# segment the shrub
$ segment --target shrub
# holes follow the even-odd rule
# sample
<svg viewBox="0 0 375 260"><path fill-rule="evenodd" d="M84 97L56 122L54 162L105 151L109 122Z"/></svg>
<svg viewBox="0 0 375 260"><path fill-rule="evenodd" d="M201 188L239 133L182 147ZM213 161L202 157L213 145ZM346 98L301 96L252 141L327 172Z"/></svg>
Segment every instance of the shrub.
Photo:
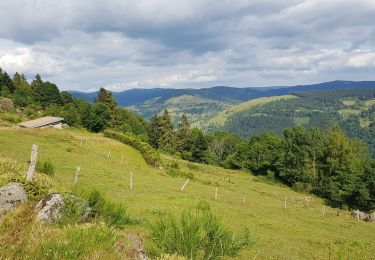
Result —
<svg viewBox="0 0 375 260"><path fill-rule="evenodd" d="M44 174L34 174L33 181L29 182L26 181L25 172L26 174L27 168L23 165L21 165L14 161L10 159L6 158L0 158L0 186L2 186L9 182L18 182L22 184L24 188L28 195L29 200L36 201L41 199L48 194L54 191L57 186L55 182L51 177Z"/></svg>
<svg viewBox="0 0 375 260"><path fill-rule="evenodd" d="M151 253L155 255L161 255L162 253L171 254L177 254L185 257L189 259L215 259L224 256L235 256L243 249L249 245L249 235L248 231L238 236L235 235L224 226L220 222L212 213L208 204L202 201L198 206L192 209L184 211L178 219L171 215L163 216L151 226L151 240L153 244L150 249Z"/></svg>
<svg viewBox="0 0 375 260"><path fill-rule="evenodd" d="M44 161L37 161L36 168L37 171L41 173L43 173L47 175L52 176L54 175L54 167L51 161L48 159L49 160L42 162Z"/></svg>
<svg viewBox="0 0 375 260"><path fill-rule="evenodd" d="M193 180L194 178L194 174L191 172L185 172L178 169L172 168L171 168L166 171L167 176L168 175L174 177L182 177L187 178Z"/></svg>
<svg viewBox="0 0 375 260"><path fill-rule="evenodd" d="M300 182L296 182L293 186L293 189L298 192L309 192L313 189L312 188L311 184L307 183Z"/></svg>
<svg viewBox="0 0 375 260"><path fill-rule="evenodd" d="M142 141L136 136L132 134L128 133L121 133L111 130L107 130L105 131L104 132L104 136L110 138L117 140L123 143L127 144L140 151L144 158L146 162L150 165L154 166L158 166L160 163L160 157L158 153L155 149L151 147L151 145Z"/></svg>
<svg viewBox="0 0 375 260"><path fill-rule="evenodd" d="M274 182L276 180L275 177L275 173L273 171L269 170L267 170L266 176L267 180L268 180L272 182Z"/></svg>
<svg viewBox="0 0 375 260"><path fill-rule="evenodd" d="M22 117L19 115L13 113L1 112L0 113L0 119L11 123L20 123L22 121Z"/></svg>
<svg viewBox="0 0 375 260"><path fill-rule="evenodd" d="M127 212L125 207L122 205L107 201L98 191L91 191L87 196L89 207L91 208L90 217L95 218L102 219L109 225L114 226L120 228L128 224L134 224L138 222L131 219Z"/></svg>
<svg viewBox="0 0 375 260"><path fill-rule="evenodd" d="M62 212L62 216L57 223L60 225L73 224L82 222L83 218L89 212L86 212L88 204L85 200L79 197L77 197L71 194L65 193L62 194L63 198L63 203L64 201Z"/></svg>

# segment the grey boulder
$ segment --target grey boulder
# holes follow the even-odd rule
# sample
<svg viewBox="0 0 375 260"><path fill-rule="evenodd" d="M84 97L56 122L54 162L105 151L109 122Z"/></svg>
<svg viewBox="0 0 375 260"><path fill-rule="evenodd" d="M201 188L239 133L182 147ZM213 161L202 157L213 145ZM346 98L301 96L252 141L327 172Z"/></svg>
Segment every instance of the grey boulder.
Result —
<svg viewBox="0 0 375 260"><path fill-rule="evenodd" d="M60 220L64 217L71 218L70 221L75 221L84 222L88 217L91 210L87 203L84 199L77 197L71 194L54 193L47 196L36 204L36 209L37 213L36 220L42 223L50 224L56 222ZM74 215L70 214L74 211Z"/></svg>
<svg viewBox="0 0 375 260"><path fill-rule="evenodd" d="M27 199L27 194L24 189L22 184L13 182L11 182L0 188L0 215L15 208L18 205L23 203L28 200Z"/></svg>

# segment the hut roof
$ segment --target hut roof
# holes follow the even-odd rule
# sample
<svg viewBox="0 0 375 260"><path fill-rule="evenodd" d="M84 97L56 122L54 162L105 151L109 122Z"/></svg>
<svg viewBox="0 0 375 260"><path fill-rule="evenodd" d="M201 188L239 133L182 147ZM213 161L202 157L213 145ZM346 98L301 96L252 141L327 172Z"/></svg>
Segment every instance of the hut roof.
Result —
<svg viewBox="0 0 375 260"><path fill-rule="evenodd" d="M44 117L20 123L18 124L22 127L31 128L37 128L49 125L58 123L64 121L64 118L58 117L57 117L48 116Z"/></svg>

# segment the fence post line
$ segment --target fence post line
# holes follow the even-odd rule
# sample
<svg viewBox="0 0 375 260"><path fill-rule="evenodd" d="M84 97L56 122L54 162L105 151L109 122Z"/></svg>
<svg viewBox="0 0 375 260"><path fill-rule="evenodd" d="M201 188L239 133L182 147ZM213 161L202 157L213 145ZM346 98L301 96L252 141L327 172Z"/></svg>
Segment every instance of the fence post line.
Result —
<svg viewBox="0 0 375 260"><path fill-rule="evenodd" d="M27 170L26 181L32 181L33 176L35 172L36 163L37 161L38 151L39 149L37 145L33 144L32 146L31 153L31 159L28 171Z"/></svg>
<svg viewBox="0 0 375 260"><path fill-rule="evenodd" d="M188 178L181 188L181 191L183 191L189 182L191 180L189 179Z"/></svg>
<svg viewBox="0 0 375 260"><path fill-rule="evenodd" d="M246 193L244 193L243 200L243 204L246 204Z"/></svg>
<svg viewBox="0 0 375 260"><path fill-rule="evenodd" d="M215 190L215 200L217 200L218 194L218 188L216 185Z"/></svg>
<svg viewBox="0 0 375 260"><path fill-rule="evenodd" d="M74 186L76 186L80 172L80 166L77 166L77 167L74 180Z"/></svg>

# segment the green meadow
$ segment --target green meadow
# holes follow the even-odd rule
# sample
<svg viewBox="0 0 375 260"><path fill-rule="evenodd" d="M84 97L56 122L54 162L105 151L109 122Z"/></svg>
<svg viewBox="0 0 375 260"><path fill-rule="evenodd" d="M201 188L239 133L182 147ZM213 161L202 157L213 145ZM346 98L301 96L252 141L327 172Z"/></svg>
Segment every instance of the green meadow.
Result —
<svg viewBox="0 0 375 260"><path fill-rule="evenodd" d="M226 226L237 233L248 228L252 242L248 249L240 252L237 259L375 259L375 224L357 221L351 217L349 211L340 211L327 207L321 199L310 195L295 192L289 188L243 171L228 170L213 166L191 163L168 156L162 156L163 167L155 168L146 164L141 154L136 150L129 146L102 136L77 129L66 129L62 130L48 129L41 130L17 129L13 127L2 127L0 131L0 158L9 158L25 166L29 158L32 143L39 145L40 150L38 159L42 161L50 160L55 168L54 178L60 190L73 190L73 178L78 165L81 169L76 188L89 191L94 189L100 191L108 200L125 206L131 218L137 220L136 224L128 225L116 232L120 234L140 233L147 249L149 228L165 211L176 215L204 200L210 204L215 215L219 217ZM31 242L37 247L49 234L60 231L28 222L21 225L36 231L40 239L34 238ZM8 256L17 255L18 248L14 246L2 246L10 241L11 233L0 237L0 260L6 251ZM192 179L181 192L181 187L188 178L170 176L167 165L175 165L182 176L192 176ZM93 232L96 237L102 232L112 232L98 226ZM110 257L111 253L98 254L97 259ZM133 177L133 192L130 191L130 177L131 173ZM96 259L88 254L82 253L82 258ZM95 241L89 243L88 248L95 248ZM308 206L304 202L310 196L312 200ZM24 241L26 248L30 247L30 241ZM27 258L22 250L19 258ZM214 198L217 186L217 199Z"/></svg>

